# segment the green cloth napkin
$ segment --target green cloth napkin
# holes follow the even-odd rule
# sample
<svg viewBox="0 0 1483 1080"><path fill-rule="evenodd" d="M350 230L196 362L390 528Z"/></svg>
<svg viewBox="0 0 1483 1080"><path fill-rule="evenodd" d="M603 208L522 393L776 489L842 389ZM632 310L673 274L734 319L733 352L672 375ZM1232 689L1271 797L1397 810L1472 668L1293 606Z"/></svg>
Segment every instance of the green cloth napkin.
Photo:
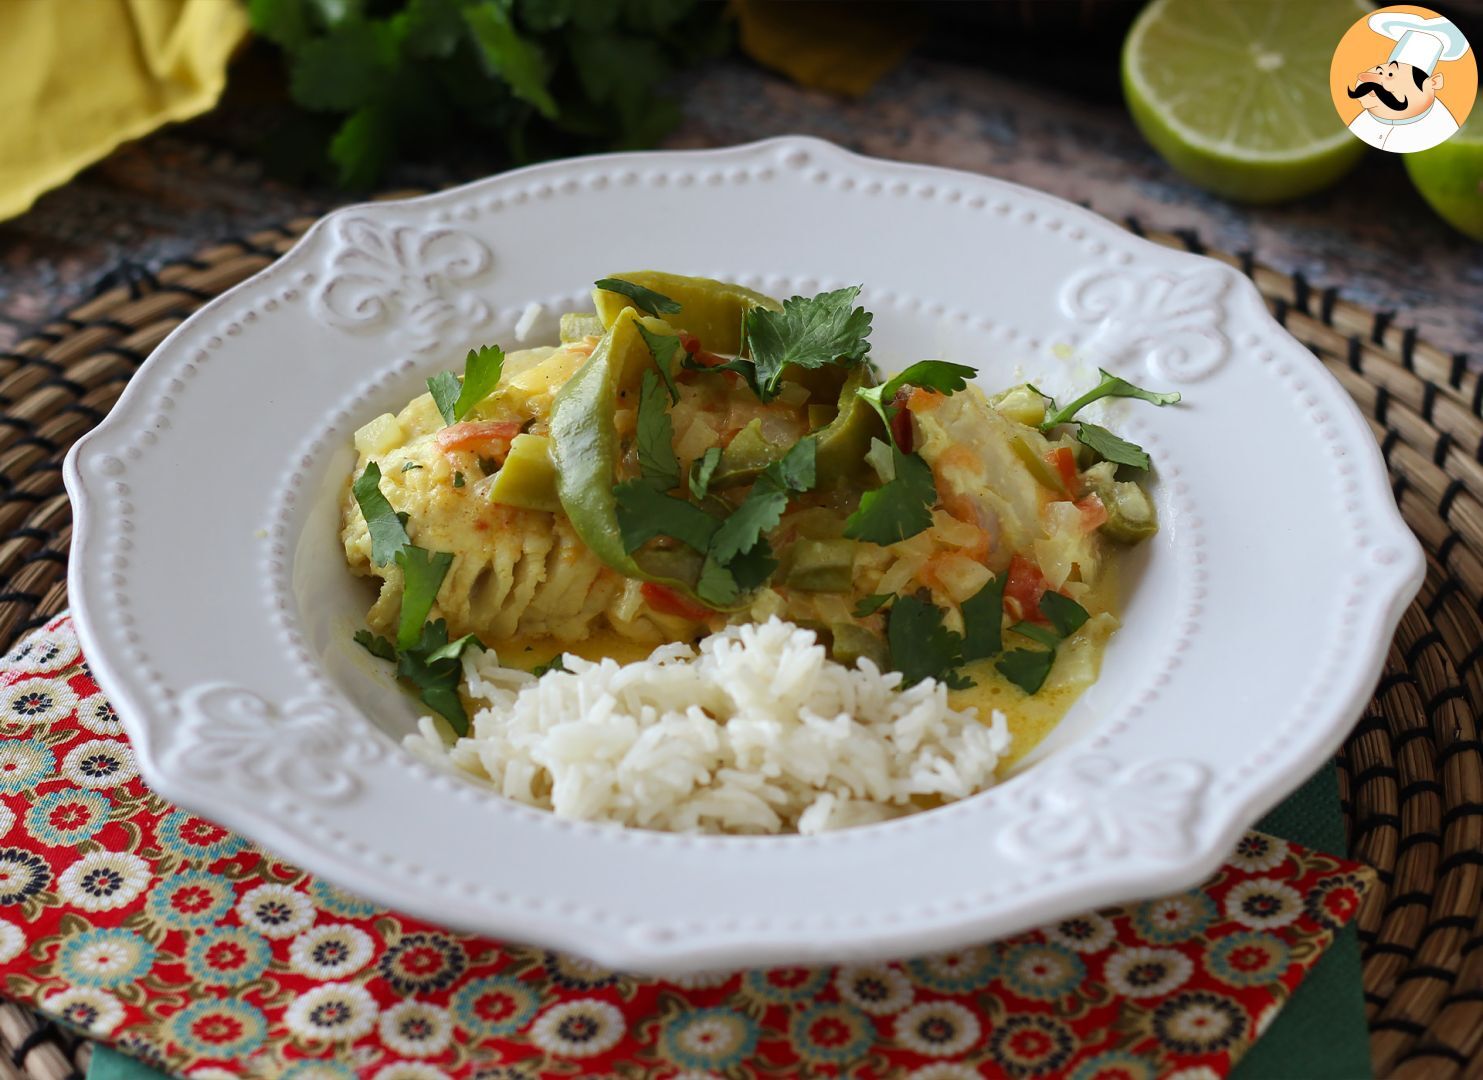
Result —
<svg viewBox="0 0 1483 1080"><path fill-rule="evenodd" d="M1229 1080L1371 1080L1368 1033L1363 1006L1361 965L1355 926L1352 922L1341 932L1264 1034L1238 1063ZM1335 766L1327 764L1257 825L1257 829L1319 851L1343 856L1347 849ZM162 1073L96 1044L87 1080L165 1080Z"/></svg>
<svg viewBox="0 0 1483 1080"><path fill-rule="evenodd" d="M1281 1011L1267 1032L1251 1047L1230 1075L1230 1080L1366 1080L1371 1077L1367 1025L1364 1012L1361 960L1355 923L1345 926ZM1328 854L1347 855L1347 842L1340 804L1336 766L1326 765L1257 825L1257 829Z"/></svg>

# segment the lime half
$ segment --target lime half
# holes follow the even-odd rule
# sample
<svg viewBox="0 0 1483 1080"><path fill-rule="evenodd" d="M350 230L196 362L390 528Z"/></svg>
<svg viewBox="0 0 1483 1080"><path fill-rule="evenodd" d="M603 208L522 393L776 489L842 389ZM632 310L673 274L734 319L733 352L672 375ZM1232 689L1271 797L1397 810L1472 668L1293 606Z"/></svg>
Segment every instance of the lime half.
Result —
<svg viewBox="0 0 1483 1080"><path fill-rule="evenodd" d="M1476 104L1459 131L1432 149L1404 155L1406 167L1418 191L1439 215L1463 234L1475 240L1483 241L1483 105Z"/></svg>
<svg viewBox="0 0 1483 1080"><path fill-rule="evenodd" d="M1122 58L1123 87L1133 118L1148 141L1176 169L1206 190L1241 202L1265 203L1294 198L1326 187L1352 168L1364 153L1365 145L1348 132L1334 109L1327 83L1334 49L1351 24L1373 6L1356 0L1153 0L1137 18L1125 43Z"/></svg>

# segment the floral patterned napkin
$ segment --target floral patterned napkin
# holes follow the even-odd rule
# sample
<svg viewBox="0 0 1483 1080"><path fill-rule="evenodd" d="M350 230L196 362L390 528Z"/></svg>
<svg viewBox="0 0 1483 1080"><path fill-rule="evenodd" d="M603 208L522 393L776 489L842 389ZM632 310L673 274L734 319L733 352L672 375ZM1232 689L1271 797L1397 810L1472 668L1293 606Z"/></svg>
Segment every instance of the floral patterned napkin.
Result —
<svg viewBox="0 0 1483 1080"><path fill-rule="evenodd" d="M664 981L608 972L574 957L447 932L348 895L210 822L173 807L143 787L119 721L91 677L65 615L25 640L0 663L0 971L6 996L40 1009L151 1065L193 1078L230 1077L529 1080L578 1076L666 1078L839 1076L926 1079L1066 1076L1088 1080L1221 1077L1266 1027L1356 907L1372 879L1359 865L1250 832L1217 875L1196 890L1061 921L1005 941L889 964L728 972Z"/></svg>

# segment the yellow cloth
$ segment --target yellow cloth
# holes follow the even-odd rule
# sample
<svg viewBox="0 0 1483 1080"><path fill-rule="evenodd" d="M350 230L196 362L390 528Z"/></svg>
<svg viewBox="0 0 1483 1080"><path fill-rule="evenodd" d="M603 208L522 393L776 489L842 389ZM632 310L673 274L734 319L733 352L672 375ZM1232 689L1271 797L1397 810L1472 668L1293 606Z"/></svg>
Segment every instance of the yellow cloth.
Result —
<svg viewBox="0 0 1483 1080"><path fill-rule="evenodd" d="M146 133L163 124L202 113L214 105L224 86L227 60L248 29L246 10L235 0L0 0L0 209L0 220L24 212L42 192L61 184L123 142Z"/></svg>

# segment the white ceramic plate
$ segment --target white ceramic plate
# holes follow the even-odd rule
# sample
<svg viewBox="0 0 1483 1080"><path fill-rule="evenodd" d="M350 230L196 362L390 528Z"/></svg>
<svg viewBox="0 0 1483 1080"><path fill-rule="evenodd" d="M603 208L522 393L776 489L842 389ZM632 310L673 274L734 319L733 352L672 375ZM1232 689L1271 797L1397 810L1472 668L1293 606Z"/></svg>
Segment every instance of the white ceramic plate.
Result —
<svg viewBox="0 0 1483 1080"><path fill-rule="evenodd" d="M723 150L607 156L536 166L421 199L344 208L323 219L281 261L201 309L155 351L106 420L69 454L65 476L77 516L68 584L89 661L124 720L147 782L158 792L369 898L454 927L571 950L618 968L652 972L906 955L999 936L1078 911L1193 884L1215 869L1245 827L1331 755L1365 703L1398 617L1421 583L1423 555L1395 510L1378 450L1354 405L1316 359L1269 318L1253 285L1223 263L1153 246L1062 200L976 175L867 159L813 139L787 138ZM989 389L1028 375L1056 389L1090 385L1098 365L1186 396L1182 407L1113 412L1114 426L1153 453L1161 532L1141 550L1102 676L1023 772L981 796L903 820L816 837L700 838L564 822L417 763L397 746L416 714L412 702L350 639L370 596L342 565L337 502L357 425L404 402L475 343L513 343L513 326L530 301L546 309L529 341L554 340L558 313L584 307L594 277L647 266L739 281L779 296L861 282L875 319L874 357L890 369L930 356L977 364Z"/></svg>

